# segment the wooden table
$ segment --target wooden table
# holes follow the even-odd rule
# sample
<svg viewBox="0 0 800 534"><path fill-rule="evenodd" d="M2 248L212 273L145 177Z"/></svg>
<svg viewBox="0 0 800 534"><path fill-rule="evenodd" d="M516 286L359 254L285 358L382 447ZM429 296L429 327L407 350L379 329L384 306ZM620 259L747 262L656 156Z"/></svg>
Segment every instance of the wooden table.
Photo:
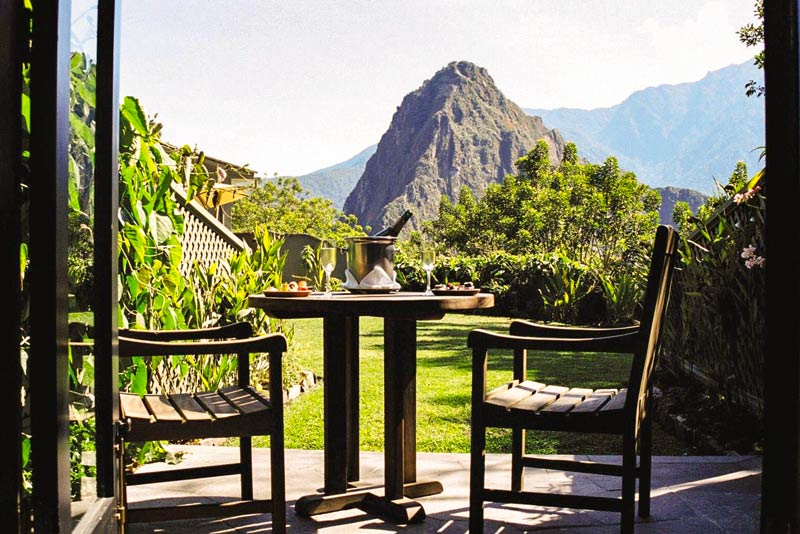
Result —
<svg viewBox="0 0 800 534"><path fill-rule="evenodd" d="M420 320L439 320L448 312L463 312L494 306L493 294L438 296L427 296L420 293L399 292L387 294L365 294L335 293L328 298L316 293L306 297L272 297L253 295L249 297L250 305L264 310L269 316L282 319L322 317L324 342L324 493L300 497L295 506L296 513L305 517L354 507L374 513L398 524L417 522L425 518L424 508L412 499L441 492L443 488L438 481L418 481L416 475L416 323ZM359 480L359 361L359 320L361 316L384 317L384 443L385 470L383 496L367 489L357 490L352 485Z"/></svg>

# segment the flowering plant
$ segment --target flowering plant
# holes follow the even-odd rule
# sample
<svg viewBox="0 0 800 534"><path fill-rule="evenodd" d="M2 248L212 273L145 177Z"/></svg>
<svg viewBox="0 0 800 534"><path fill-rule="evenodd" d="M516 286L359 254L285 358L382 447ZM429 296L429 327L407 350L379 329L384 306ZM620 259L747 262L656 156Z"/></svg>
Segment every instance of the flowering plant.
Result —
<svg viewBox="0 0 800 534"><path fill-rule="evenodd" d="M766 181L763 170L748 180L744 167L739 166L720 196L711 198L698 212L697 217L684 219L681 229L683 240L680 265L675 277L664 339L662 366L680 376L687 369L698 369L712 381L711 388L716 397L741 408L754 408L758 413L763 391L763 374L758 371L763 363L766 301L766 244L765 237Z"/></svg>

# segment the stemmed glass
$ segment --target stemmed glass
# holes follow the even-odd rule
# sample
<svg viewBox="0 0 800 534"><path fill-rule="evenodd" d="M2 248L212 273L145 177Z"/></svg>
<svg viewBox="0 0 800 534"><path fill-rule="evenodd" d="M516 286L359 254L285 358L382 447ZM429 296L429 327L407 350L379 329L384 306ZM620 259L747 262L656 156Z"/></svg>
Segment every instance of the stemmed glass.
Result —
<svg viewBox="0 0 800 534"><path fill-rule="evenodd" d="M431 288L431 273L434 268L435 260L435 253L433 243L423 243L422 248L422 266L426 273L427 281L425 295L433 295Z"/></svg>
<svg viewBox="0 0 800 534"><path fill-rule="evenodd" d="M330 277L336 265L337 255L337 250L333 244L329 242L324 242L320 250L320 263L325 273L325 291L324 296L328 298L331 294Z"/></svg>

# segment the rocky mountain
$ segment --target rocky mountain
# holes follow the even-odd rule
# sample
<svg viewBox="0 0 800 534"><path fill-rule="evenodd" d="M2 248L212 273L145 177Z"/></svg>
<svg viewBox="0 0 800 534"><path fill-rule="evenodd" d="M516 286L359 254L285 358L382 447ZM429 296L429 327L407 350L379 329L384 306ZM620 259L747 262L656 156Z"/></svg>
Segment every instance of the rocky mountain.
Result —
<svg viewBox="0 0 800 534"><path fill-rule="evenodd" d="M751 79L763 85L763 72L748 61L710 72L697 82L658 86L637 91L621 103L612 107L588 110L564 108L552 109L527 108L525 112L541 117L548 124L557 128L566 140L576 142L580 155L593 162L601 162L610 155L616 156L621 168L635 172L639 181L656 188L670 186L695 190L705 194L720 193L713 180L726 184L738 160L746 161L751 174L761 167L758 148L765 145L764 98L744 96L744 84Z"/></svg>
<svg viewBox="0 0 800 534"><path fill-rule="evenodd" d="M661 194L661 204L659 212L659 218L661 223L666 224L672 224L672 213L676 202L680 201L687 202L693 213L696 213L698 208L706 202L707 195L691 189L672 187L655 188Z"/></svg>
<svg viewBox="0 0 800 534"><path fill-rule="evenodd" d="M562 158L564 142L558 131L546 128L541 118L528 115L501 93L486 70L466 61L449 63L403 99L374 153L367 162L364 171L342 207L345 212L355 214L361 223L376 229L391 223L407 208L415 214L405 227L411 229L419 228L420 223L437 217L439 204L442 194L456 198L461 188L466 185L477 195L481 195L487 186L516 171L514 161L532 148L540 138L550 145L550 158L555 165Z"/></svg>

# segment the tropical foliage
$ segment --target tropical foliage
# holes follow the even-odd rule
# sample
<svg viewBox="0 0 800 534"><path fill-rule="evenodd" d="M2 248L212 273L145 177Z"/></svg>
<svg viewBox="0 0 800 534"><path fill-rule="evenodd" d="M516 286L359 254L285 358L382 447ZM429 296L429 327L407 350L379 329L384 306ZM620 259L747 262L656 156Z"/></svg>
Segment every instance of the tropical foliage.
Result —
<svg viewBox="0 0 800 534"><path fill-rule="evenodd" d="M438 219L427 228L434 240L459 253L475 256L503 251L515 254L556 254L588 266L610 272L621 265L628 251L651 239L658 222L659 193L638 181L633 173L621 171L615 158L610 157L602 165L580 162L574 143L567 144L563 161L556 168L549 164L547 143L540 141L529 153L515 161L519 174L507 176L502 183L489 186L482 198L478 199L466 188L461 191L457 202L453 205L447 197L442 198Z"/></svg>
<svg viewBox="0 0 800 534"><path fill-rule="evenodd" d="M700 378L708 392L703 402L707 411L715 408L724 413L734 414L737 423L748 420L757 425L762 419L764 385L763 380L766 328L766 169L762 168L751 177L745 164L739 161L725 186L718 184L719 193L713 196L693 215L687 205L676 204L672 219L683 235L682 267L676 275L669 318L665 330L663 367L681 381ZM764 0L754 0L755 23L745 24L738 32L741 43L757 48L753 63L760 69L764 69ZM765 88L751 80L745 84L746 96L763 96ZM762 148L761 159L766 155Z"/></svg>
<svg viewBox="0 0 800 534"><path fill-rule="evenodd" d="M188 273L182 272L183 260L182 238L184 223L177 197L170 193L175 183L185 187L189 198L208 183L208 173L203 165L203 156L185 146L168 153L160 139L161 125L148 119L135 97L126 97L121 109L119 266L120 288L120 325L133 328L166 329L198 328L246 320L253 324L256 332L283 331L281 323L270 319L262 311L248 307L247 296L281 278L285 258L281 251L282 242L262 231L256 233L256 248L232 255L227 262L202 265L195 262ZM225 382L228 373L201 368L193 378L206 386ZM153 384L144 383L145 369L139 367L128 371L130 389L142 392ZM190 380L186 365L194 362L181 359L176 369L166 371L176 373L184 380ZM255 361L256 368L265 366L265 362Z"/></svg>
<svg viewBox="0 0 800 534"><path fill-rule="evenodd" d="M424 231L441 246L443 254L434 275L439 282L466 278L481 284L496 295L498 313L520 314L532 318L569 322L623 324L633 322L642 293L649 250L657 224L660 199L658 192L637 181L634 173L621 171L615 158L610 157L602 165L579 161L576 144L568 143L561 163L555 167L550 164L547 144L542 141L516 162L518 174L508 176L499 184L491 185L480 200L464 187L456 203L443 196L438 219L424 226ZM415 271L404 273L404 280L415 280L420 276ZM473 264L473 270L462 268L459 275L456 267L465 263ZM410 251L416 247L412 235Z"/></svg>
<svg viewBox="0 0 800 534"><path fill-rule="evenodd" d="M345 236L364 235L364 231L354 215L345 215L342 211L335 208L330 200L322 197L311 197L309 192L302 187L296 178L281 177L264 181L262 185L255 187L248 196L236 202L232 208L232 225L235 232L253 232L255 228L262 226L274 234L281 235L296 233L303 233L322 239L332 239L343 245Z"/></svg>
<svg viewBox="0 0 800 534"><path fill-rule="evenodd" d="M761 413L763 397L763 371L766 301L766 178L763 169L748 180L746 166L740 163L732 174L729 183L694 216L686 217L686 207L677 206L674 217L683 237L682 267L676 275L669 316L664 337L665 367L681 377L688 371L700 370L718 401Z"/></svg>
<svg viewBox="0 0 800 534"><path fill-rule="evenodd" d="M186 266L183 257L182 239L184 228L182 209L172 188L182 188L189 199L216 181L207 171L202 153L185 146L176 148L161 141L161 125L147 117L136 98L126 97L120 107L119 258L119 322L120 327L163 329L202 327L242 320L250 321L258 332L281 331L292 337L282 324L247 306L247 296L263 286L266 280L279 280L282 275L284 257L280 249L282 242L263 232L256 232L256 249L243 251L220 264ZM70 229L69 272L71 287L82 309L90 309L92 293L94 141L94 64L82 54L74 52L71 64L71 124L69 182ZM164 359L152 368L145 367L144 362L134 358L131 365L121 370L121 387L136 392L157 389L165 383L202 384L209 387L226 383L235 364L235 359L222 360L218 367L201 366L189 358ZM92 356L83 357L81 373L73 369L73 384L76 390L91 392ZM253 363L253 378L267 383L267 359L256 357ZM160 455L158 444L148 444L139 452L139 462ZM285 364L287 384L295 381L296 366ZM74 430L86 437L85 425ZM77 473L80 464L73 464Z"/></svg>

